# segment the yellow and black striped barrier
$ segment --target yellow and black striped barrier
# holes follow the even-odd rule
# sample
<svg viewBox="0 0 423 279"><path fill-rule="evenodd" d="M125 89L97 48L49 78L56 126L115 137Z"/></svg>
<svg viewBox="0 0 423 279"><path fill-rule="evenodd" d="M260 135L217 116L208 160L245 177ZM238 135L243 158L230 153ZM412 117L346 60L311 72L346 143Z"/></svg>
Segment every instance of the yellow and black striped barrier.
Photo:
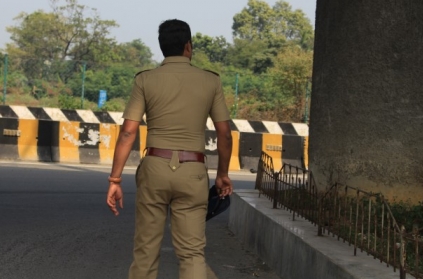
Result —
<svg viewBox="0 0 423 279"><path fill-rule="evenodd" d="M262 151L266 152L272 159L275 171L279 171L284 163L303 168L308 166L308 156L306 157L308 153L308 137L305 137L297 135L293 135L273 134L241 133L239 144L240 164L242 169L257 169L258 164L260 157ZM307 138L307 145L305 145L305 138Z"/></svg>
<svg viewBox="0 0 423 279"><path fill-rule="evenodd" d="M0 118L0 159L13 160L54 162L81 163L104 164L111 164L120 126L115 124L95 123L85 123L69 121L67 122L59 122L53 121ZM140 150L145 146L146 132L146 126L140 126L139 132L137 136L137 140L132 149L128 164L135 165L139 163L141 154Z"/></svg>
<svg viewBox="0 0 423 279"><path fill-rule="evenodd" d="M8 118L0 117L0 160L9 160L37 161L52 162L99 164L112 164L116 142L120 131L120 125L113 123L91 123L75 121L60 121ZM232 131L233 145L233 150L231 155L230 170L251 169L256 169L262 150L272 157L275 171L279 170L284 162L303 167L308 167L308 136L246 132L239 132L235 124ZM144 122L141 126L127 162L128 165L137 165L146 146L147 128ZM216 131L207 128L205 135L205 151L209 168L213 169L217 168L217 140Z"/></svg>

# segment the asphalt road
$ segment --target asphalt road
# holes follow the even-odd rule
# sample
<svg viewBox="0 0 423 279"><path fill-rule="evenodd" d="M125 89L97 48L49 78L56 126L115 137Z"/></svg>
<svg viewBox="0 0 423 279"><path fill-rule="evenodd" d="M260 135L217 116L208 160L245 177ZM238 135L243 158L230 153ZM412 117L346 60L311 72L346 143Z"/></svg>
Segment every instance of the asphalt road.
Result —
<svg viewBox="0 0 423 279"><path fill-rule="evenodd" d="M132 257L132 240L134 228L134 215L135 185L134 178L135 168L127 168L123 174L124 208L118 217L112 216L105 203L106 192L108 186L107 177L111 167L91 165L36 164L9 162L0 162L0 279L90 279L127 278L127 273ZM227 228L229 213L226 212L207 222L207 240L206 257L208 265L208 279L240 279L253 278L280 279L253 252L244 249L242 245ZM161 252L159 279L178 279L178 265L170 240L169 230L166 230ZM230 174L236 188L254 188L255 175L246 172ZM215 177L212 170L209 177Z"/></svg>

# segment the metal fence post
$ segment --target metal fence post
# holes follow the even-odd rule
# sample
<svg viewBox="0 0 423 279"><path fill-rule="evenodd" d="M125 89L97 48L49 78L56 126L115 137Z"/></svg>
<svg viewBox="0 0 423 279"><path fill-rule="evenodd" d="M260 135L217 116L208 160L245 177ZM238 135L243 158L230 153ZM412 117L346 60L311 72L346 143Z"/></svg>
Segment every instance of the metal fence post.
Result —
<svg viewBox="0 0 423 279"><path fill-rule="evenodd" d="M83 62L82 75L82 80L81 97L81 109L85 108L84 107L84 101L85 81L86 66L86 62Z"/></svg>
<svg viewBox="0 0 423 279"><path fill-rule="evenodd" d="M323 196L322 196L318 198L318 203L319 201L318 208L318 236L323 236L323 228L322 224L323 218L322 213L323 215Z"/></svg>
<svg viewBox="0 0 423 279"><path fill-rule="evenodd" d="M404 225L401 226L400 237L400 279L406 279L406 252L405 245L406 247L405 233L405 229Z"/></svg>
<svg viewBox="0 0 423 279"><path fill-rule="evenodd" d="M3 104L4 106L6 102L7 86L7 82L8 64L8 54L5 54L4 59L4 75L3 92Z"/></svg>
<svg viewBox="0 0 423 279"><path fill-rule="evenodd" d="M274 182L274 187L273 204L273 208L276 209L277 207L277 203L278 187L278 177L279 173L277 172L273 172Z"/></svg>

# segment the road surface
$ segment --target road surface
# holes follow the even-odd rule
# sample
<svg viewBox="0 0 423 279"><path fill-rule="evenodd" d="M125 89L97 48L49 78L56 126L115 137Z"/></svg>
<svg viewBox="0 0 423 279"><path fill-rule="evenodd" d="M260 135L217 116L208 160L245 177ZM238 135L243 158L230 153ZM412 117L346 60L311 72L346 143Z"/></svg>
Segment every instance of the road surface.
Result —
<svg viewBox="0 0 423 279"><path fill-rule="evenodd" d="M90 279L127 278L128 269L132 258L132 241L134 228L135 168L127 167L123 173L124 208L118 217L113 216L104 202L108 185L107 177L111 167L94 165L75 165L11 162L2 161L0 167L0 279ZM280 279L252 252L244 249L242 245L227 228L229 213L225 212L207 223L207 241L206 256L208 267L208 279L240 279L253 278ZM167 228L161 251L159 279L177 279L178 264L170 240L169 230ZM256 175L246 172L231 174L235 188L253 188ZM214 177L215 172L210 171L210 178Z"/></svg>

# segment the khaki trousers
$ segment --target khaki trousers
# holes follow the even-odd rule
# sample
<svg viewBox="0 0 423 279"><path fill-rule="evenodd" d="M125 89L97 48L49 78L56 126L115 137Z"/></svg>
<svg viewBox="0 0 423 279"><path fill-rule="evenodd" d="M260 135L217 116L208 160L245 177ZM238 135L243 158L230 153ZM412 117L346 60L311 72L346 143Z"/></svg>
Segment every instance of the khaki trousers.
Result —
<svg viewBox="0 0 423 279"><path fill-rule="evenodd" d="M153 156L148 156L142 159L136 175L137 188L134 245L134 259L129 271L129 279L157 279L160 251L167 214L170 206L170 214L172 241L175 252L179 260L179 279L207 279L204 255L205 240L205 218L207 210L208 196L208 177L206 167L203 163L194 162L178 163L177 152L173 152L173 156L171 160Z"/></svg>

